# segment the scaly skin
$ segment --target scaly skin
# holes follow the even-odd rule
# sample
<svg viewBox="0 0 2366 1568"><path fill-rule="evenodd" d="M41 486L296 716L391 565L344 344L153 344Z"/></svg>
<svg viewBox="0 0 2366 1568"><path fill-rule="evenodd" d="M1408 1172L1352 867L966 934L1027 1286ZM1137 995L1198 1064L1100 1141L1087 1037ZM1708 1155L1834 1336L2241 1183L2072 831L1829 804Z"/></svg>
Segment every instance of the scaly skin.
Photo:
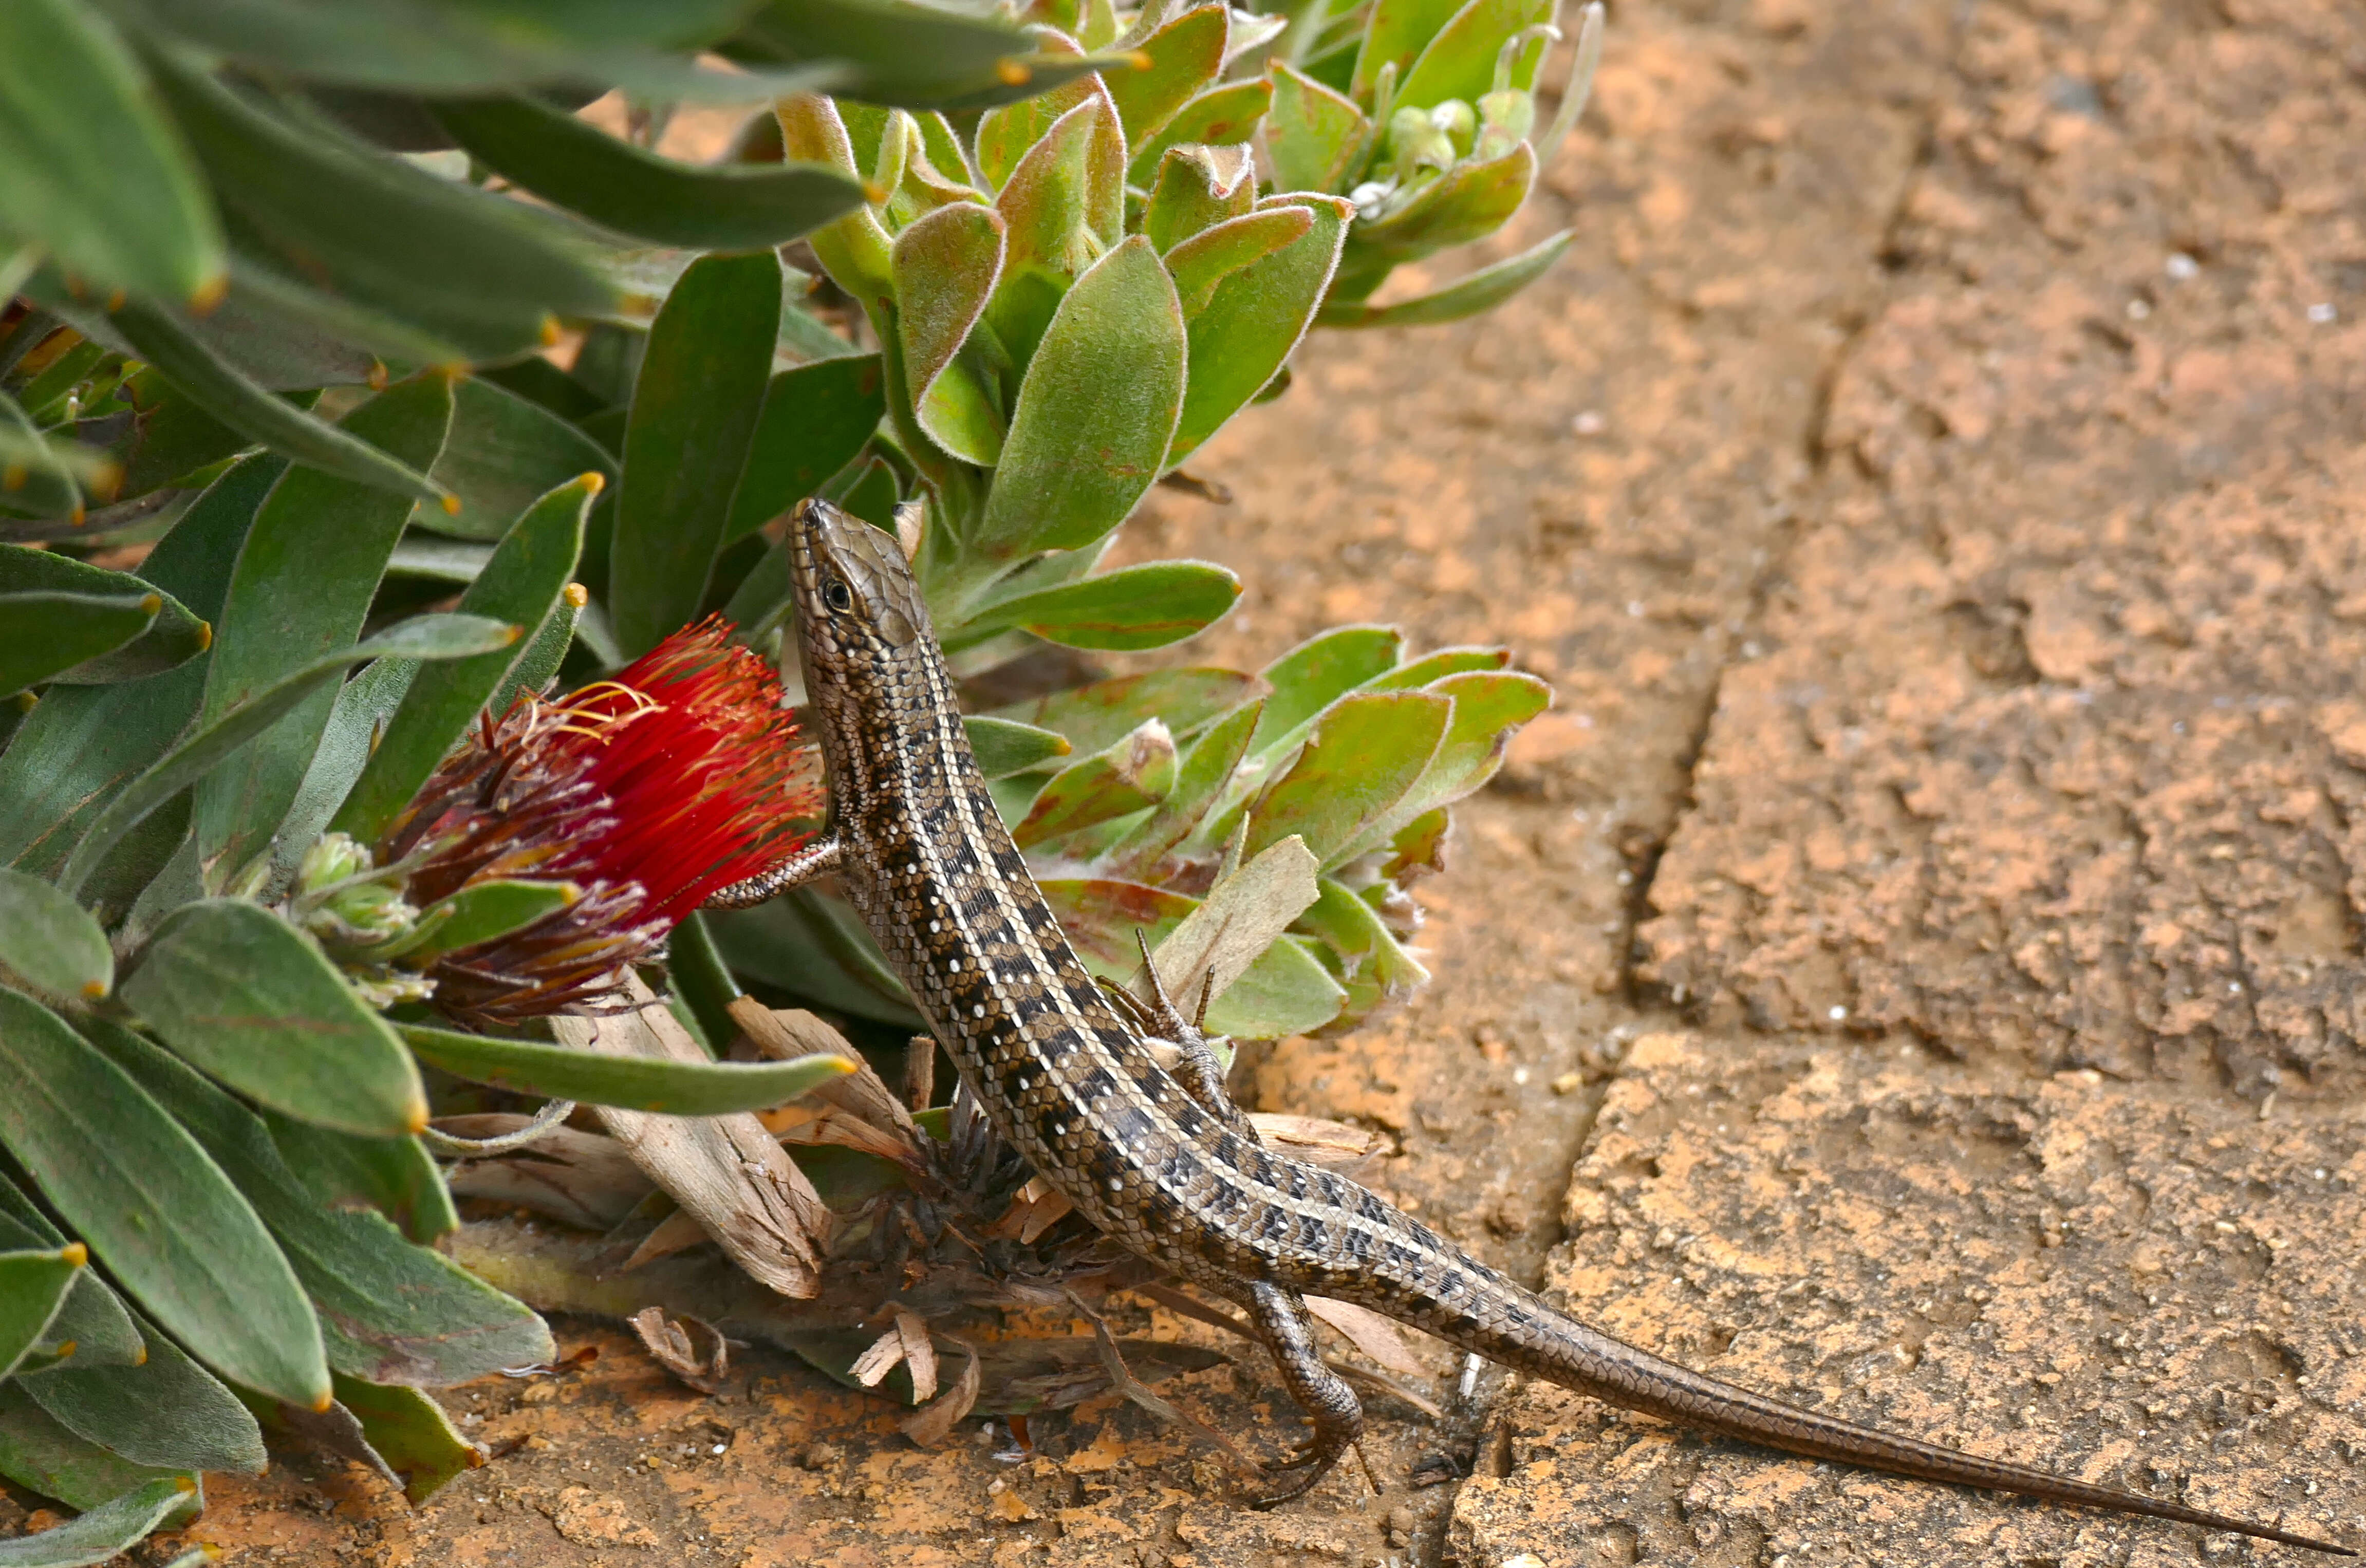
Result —
<svg viewBox="0 0 2366 1568"><path fill-rule="evenodd" d="M1362 1419L1352 1393L1320 1363L1298 1298L1301 1292L1357 1303L1518 1371L1686 1426L1895 1473L2175 1520L2342 1555L2349 1550L2180 1505L1971 1455L1801 1410L1661 1359L1579 1323L1350 1180L1267 1150L1195 1061L1196 1035L1161 998L1155 1014L1112 1001L1075 954L999 818L966 742L955 695L919 592L893 536L812 501L795 514L789 541L804 673L833 798L834 833L791 863L718 896L724 907L750 905L824 870L833 870L997 1131L1096 1226L1133 1252L1249 1310L1294 1393L1315 1416L1316 1433L1291 1479L1261 1501L1298 1495L1321 1477L1355 1439ZM1189 1090L1155 1060L1144 1021L1184 1040Z"/></svg>

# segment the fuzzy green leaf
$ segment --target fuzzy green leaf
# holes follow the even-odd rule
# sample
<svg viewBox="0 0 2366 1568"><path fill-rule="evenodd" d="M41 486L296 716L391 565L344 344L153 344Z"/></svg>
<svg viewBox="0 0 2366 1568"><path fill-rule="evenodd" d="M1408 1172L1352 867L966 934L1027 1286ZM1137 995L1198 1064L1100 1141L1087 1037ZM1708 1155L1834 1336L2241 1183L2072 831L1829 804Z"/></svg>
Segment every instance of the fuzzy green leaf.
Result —
<svg viewBox="0 0 2366 1568"><path fill-rule="evenodd" d="M389 1139L356 1136L294 1120L265 1108L260 1112L289 1167L297 1172L319 1202L331 1208L376 1210L394 1223L409 1239L425 1246L457 1228L457 1217L437 1167L419 1138Z"/></svg>
<svg viewBox="0 0 2366 1568"><path fill-rule="evenodd" d="M412 680L331 825L364 844L373 843L422 786L445 754L462 737L527 649L523 640L490 653L422 666ZM558 604L580 556L587 514L602 483L597 473L589 473L558 487L525 509L460 599L457 611L522 626L539 626Z"/></svg>
<svg viewBox="0 0 2366 1568"><path fill-rule="evenodd" d="M1519 209L1535 180L1536 167L1533 151L1524 141L1498 159L1462 163L1422 186L1404 206L1374 221L1355 224L1340 261L1335 293L1343 303L1364 299L1395 265L1492 235Z"/></svg>
<svg viewBox="0 0 2366 1568"><path fill-rule="evenodd" d="M1047 843L1064 836L1154 807L1174 788L1177 776L1177 748L1165 724L1154 717L1103 750L1076 762L1057 773L1036 796L1027 816L1012 829L1013 839L1022 849Z"/></svg>
<svg viewBox="0 0 2366 1568"><path fill-rule="evenodd" d="M1145 563L987 605L969 618L968 630L1011 626L1063 646L1097 649L1138 650L1166 646L1196 634L1229 611L1241 591L1238 578L1225 568L1198 561L1160 561Z"/></svg>
<svg viewBox="0 0 2366 1568"><path fill-rule="evenodd" d="M0 1380L9 1376L46 1340L54 1341L49 1331L87 1261L86 1250L77 1244L58 1250L0 1250Z"/></svg>
<svg viewBox="0 0 2366 1568"><path fill-rule="evenodd" d="M891 256L896 301L896 320L906 378L919 427L944 450L965 462L990 468L998 457L1007 427L998 401L999 388L959 357L1002 274L1006 223L994 209L956 201L918 219L896 238Z"/></svg>
<svg viewBox="0 0 2366 1568"><path fill-rule="evenodd" d="M1186 144L1222 146L1252 141L1272 101L1273 88L1270 81L1259 79L1214 86L1189 99L1162 128L1133 151L1128 176L1134 185L1145 184L1155 177L1168 149Z"/></svg>
<svg viewBox="0 0 2366 1568"><path fill-rule="evenodd" d="M114 960L104 930L69 897L42 880L14 870L0 869L0 966L50 995L88 1001L104 998L113 986Z"/></svg>
<svg viewBox="0 0 2366 1568"><path fill-rule="evenodd" d="M197 1483L186 1476L156 1479L50 1529L0 1542L0 1568L84 1568L110 1561L149 1535L168 1517L184 1508Z"/></svg>
<svg viewBox="0 0 2366 1568"><path fill-rule="evenodd" d="M1324 712L1298 759L1252 806L1244 852L1252 855L1292 832L1302 837L1324 866L1330 868L1366 829L1382 820L1411 790L1438 750L1454 709L1450 699L1425 692L1354 694L1340 699Z"/></svg>
<svg viewBox="0 0 2366 1568"><path fill-rule="evenodd" d="M894 292L889 264L890 238L876 214L866 205L815 231L806 240L830 279L869 310ZM803 93L784 96L774 106L785 156L808 163L825 164L851 177L860 178L844 119L833 101L817 94Z"/></svg>
<svg viewBox="0 0 2366 1568"><path fill-rule="evenodd" d="M176 1472L163 1468L136 1464L74 1433L39 1406L21 1385L0 1384L0 1474L32 1491L82 1511L97 1507L115 1496L152 1481L173 1477ZM186 1518L193 1518L202 1506L201 1494L192 1494Z"/></svg>
<svg viewBox="0 0 2366 1568"><path fill-rule="evenodd" d="M1138 46L1149 62L1145 70L1107 73L1103 79L1118 107L1129 148L1139 149L1177 115L1185 104L1214 82L1222 69L1230 30L1228 7L1221 4L1194 6L1165 22Z"/></svg>
<svg viewBox="0 0 2366 1568"><path fill-rule="evenodd" d="M1509 660L1509 650L1500 647L1463 647L1440 649L1392 668L1361 683L1360 690L1399 690L1421 688L1446 677L1467 672L1500 671Z"/></svg>
<svg viewBox="0 0 2366 1568"><path fill-rule="evenodd" d="M1282 204L1213 225L1176 244L1166 255L1166 265L1174 277L1187 319L1196 317L1205 309L1217 286L1225 278L1308 235L1316 222L1313 209L1301 206Z"/></svg>
<svg viewBox="0 0 2366 1568"><path fill-rule="evenodd" d="M39 244L64 268L107 288L119 288L178 302L218 296L225 266L220 226L178 131L154 103L140 67L101 13L68 0L13 0L0 14L0 231Z"/></svg>
<svg viewBox="0 0 2366 1568"><path fill-rule="evenodd" d="M1288 744L1335 698L1374 681L1397 666L1403 649L1403 634L1388 626L1344 626L1322 633L1281 655L1260 673L1272 689L1252 750L1267 754Z"/></svg>
<svg viewBox="0 0 2366 1568"><path fill-rule="evenodd" d="M1472 103L1493 87L1497 58L1504 45L1523 29L1550 21L1558 8L1558 0L1469 0L1428 41L1409 69L1403 71L1393 107L1426 109L1452 98ZM1521 92L1532 89L1549 41L1540 36L1530 40L1514 56L1509 86Z"/></svg>
<svg viewBox="0 0 2366 1568"><path fill-rule="evenodd" d="M381 657L420 660L468 657L508 646L517 638L516 627L472 616L434 615L415 617L360 644L325 655L299 668L188 735L152 766L133 778L95 818L59 875L59 886L74 893L118 843L150 816L211 773L246 743L332 680L345 665Z"/></svg>
<svg viewBox="0 0 2366 1568"><path fill-rule="evenodd" d="M1007 228L1002 276L986 308L986 321L1011 365L1024 367L1031 360L1064 294L1117 240L1117 224L1121 221L1125 156L1114 113L1105 96L1094 95L1061 117L1033 143L1002 186L996 204Z"/></svg>
<svg viewBox="0 0 2366 1568"><path fill-rule="evenodd" d="M285 475L256 515L238 558L208 671L201 722L212 724L276 684L352 645L363 628L389 557L400 539L411 508L402 498L351 479L298 468ZM211 886L267 848L298 795L334 704L334 694L325 688L308 694L256 742L203 779L195 792L195 829ZM432 465L444 443L453 407L450 383L429 375L393 388L355 409L340 428L422 469Z"/></svg>
<svg viewBox="0 0 2366 1568"><path fill-rule="evenodd" d="M1370 131L1370 123L1354 100L1294 70L1285 62L1276 62L1269 67L1274 92L1271 107L1264 125L1266 146L1275 172L1275 188L1281 192L1337 192L1350 174Z"/></svg>
<svg viewBox="0 0 2366 1568"><path fill-rule="evenodd" d="M1378 306L1359 301L1327 301L1317 316L1317 325L1344 328L1374 328L1432 325L1461 320L1492 310L1540 277L1569 247L1575 231L1563 231L1527 251L1476 271L1445 288Z"/></svg>
<svg viewBox="0 0 2366 1568"><path fill-rule="evenodd" d="M1192 735L1218 716L1266 693L1262 677L1218 668L1187 667L1113 678L1064 690L997 710L995 716L1047 728L1065 736L1079 752L1096 752L1115 742L1147 717L1157 716L1178 737Z"/></svg>
<svg viewBox="0 0 2366 1568"><path fill-rule="evenodd" d="M484 1453L455 1427L438 1403L409 1386L386 1386L341 1374L334 1379L337 1401L355 1416L371 1449L402 1480L406 1499L416 1508L448 1482L486 1461Z"/></svg>
<svg viewBox="0 0 2366 1568"><path fill-rule="evenodd" d="M430 957L501 938L575 905L582 891L572 883L490 879L473 883L421 911L414 931L415 940L406 941L386 955L401 957L413 966L422 965Z"/></svg>
<svg viewBox="0 0 2366 1568"><path fill-rule="evenodd" d="M1121 984L1129 981L1141 966L1136 934L1140 931L1155 951L1200 904L1198 899L1135 884L1108 880L1052 880L1042 883L1043 896L1091 973ZM1211 1007L1206 1022L1209 1032L1247 1039L1268 1039L1315 1030L1337 1015L1345 994L1300 939L1285 936L1259 955Z"/></svg>
<svg viewBox="0 0 2366 1568"><path fill-rule="evenodd" d="M527 189L609 229L660 244L727 251L767 248L789 242L862 204L862 183L828 165L727 164L704 167L676 163L611 137L583 120L529 97L503 97L439 103L432 112L474 158Z"/></svg>
<svg viewBox="0 0 2366 1568"><path fill-rule="evenodd" d="M142 595L104 595L65 592L0 592L0 696L11 695L84 664L110 657L144 636L158 618L163 597L152 591Z"/></svg>
<svg viewBox="0 0 2366 1568"><path fill-rule="evenodd" d="M110 319L124 339L164 380L231 429L308 468L418 500L442 504L445 492L422 471L427 464L388 453L355 434L325 423L275 395L192 334L182 323L161 310L134 302L114 311Z"/></svg>
<svg viewBox="0 0 2366 1568"><path fill-rule="evenodd" d="M44 1411L75 1435L139 1464L174 1472L230 1471L260 1473L267 1461L257 1422L237 1394L192 1359L152 1321L138 1316L135 1327L145 1358L136 1365L79 1366L80 1359L18 1382Z"/></svg>
<svg viewBox="0 0 2366 1568"><path fill-rule="evenodd" d="M1299 928L1321 939L1348 997L1342 1011L1342 1025L1361 1021L1402 1004L1430 979L1429 972L1401 945L1372 907L1335 879L1323 877L1317 900L1300 919Z"/></svg>
<svg viewBox="0 0 2366 1568"><path fill-rule="evenodd" d="M95 1272L86 1269L77 1273L43 1340L16 1373L21 1379L54 1369L137 1365L146 1355L142 1337L118 1297ZM56 1251L67 1245L67 1239L18 1188L0 1176L0 1249Z"/></svg>
<svg viewBox="0 0 2366 1568"><path fill-rule="evenodd" d="M1369 107L1383 65L1394 65L1397 81L1402 82L1418 56L1465 5L1465 0L1376 0L1355 60L1349 93L1357 102Z"/></svg>
<svg viewBox="0 0 2366 1568"><path fill-rule="evenodd" d="M878 355L847 355L779 372L771 378L743 468L733 494L723 543L749 536L811 494L854 459L875 432L885 409L885 389Z"/></svg>
<svg viewBox="0 0 2366 1568"><path fill-rule="evenodd" d="M1158 474L1183 405L1185 328L1173 284L1146 239L1134 235L1082 276L1062 300L1022 382L1010 431L973 547L988 558L1009 559L1045 549L1078 549L1118 527Z"/></svg>
<svg viewBox="0 0 2366 1568"><path fill-rule="evenodd" d="M12 802L11 811L0 814L0 860L38 874L53 873L111 797L164 751L197 708L205 678L205 661L194 661L152 680L105 688L58 688L49 694L0 759L0 796ZM141 564L141 575L206 617L218 616L238 549L257 506L287 465L276 457L260 457L238 464L204 493Z"/></svg>
<svg viewBox="0 0 2366 1568"><path fill-rule="evenodd" d="M403 1024L397 1029L421 1059L463 1078L522 1092L671 1115L710 1116L772 1108L800 1096L821 1082L854 1070L856 1064L842 1055L821 1054L787 1061L755 1063L690 1063L602 1055L553 1044L468 1034L434 1027Z"/></svg>
<svg viewBox="0 0 2366 1568"><path fill-rule="evenodd" d="M188 1134L120 1070L48 1010L13 991L0 990L0 1062L5 1062L12 1091L0 1099L0 1139L118 1281L228 1377L308 1407L327 1396L328 1386L319 1329L291 1270L252 1209ZM104 1371L51 1376L103 1377Z"/></svg>
<svg viewBox="0 0 2366 1568"><path fill-rule="evenodd" d="M783 288L778 257L768 252L704 256L685 272L656 320L636 386L625 436L625 465L616 507L609 603L616 639L628 659L645 652L698 615L768 390Z"/></svg>
<svg viewBox="0 0 2366 1568"><path fill-rule="evenodd" d="M1468 795L1486 783L1499 769L1511 735L1550 705L1550 685L1535 676L1507 671L1473 671L1445 676L1424 687L1427 693L1450 698L1455 705L1451 720L1431 761L1400 802L1367 827L1346 852L1350 856L1385 847L1400 830L1425 813Z"/></svg>
<svg viewBox="0 0 2366 1568"><path fill-rule="evenodd" d="M1189 836L1224 790L1245 755L1263 707L1262 702L1252 702L1234 709L1198 739L1180 761L1175 787L1142 822L1132 827L1103 857L1112 869L1149 880L1163 857Z"/></svg>
<svg viewBox="0 0 2366 1568"><path fill-rule="evenodd" d="M90 1038L195 1136L246 1198L276 1237L321 1315L327 1357L333 1371L377 1382L440 1388L490 1374L501 1368L546 1360L555 1354L547 1329L532 1313L431 1249L411 1245L378 1213L321 1207L288 1166L261 1119L162 1049L127 1030L100 1024Z"/></svg>
<svg viewBox="0 0 2366 1568"><path fill-rule="evenodd" d="M411 513L411 527L487 542L499 540L535 500L587 472L598 472L613 482L618 468L607 452L575 425L510 389L482 378L468 378L454 385L454 413L447 437L430 475L459 500L459 511L447 513L441 505L422 504Z"/></svg>
<svg viewBox="0 0 2366 1568"><path fill-rule="evenodd" d="M122 998L177 1054L258 1102L297 1118L363 1135L395 1136L416 1133L427 1119L427 1106L416 1070L386 1022L360 1000L340 973L301 932L258 905L220 898L185 906L163 921L121 989Z"/></svg>
<svg viewBox="0 0 2366 1568"><path fill-rule="evenodd" d="M1245 148L1221 149L1193 145L1170 149L1162 156L1141 230L1162 254L1211 225L1251 213L1257 198L1255 163Z"/></svg>
<svg viewBox="0 0 2366 1568"><path fill-rule="evenodd" d="M1259 203L1258 217L1280 205L1309 212L1313 225L1301 238L1222 278L1189 326L1190 386L1166 464L1171 467L1203 443L1274 379L1310 325L1337 265L1354 209L1344 198L1307 197Z"/></svg>
<svg viewBox="0 0 2366 1568"><path fill-rule="evenodd" d="M1110 91L1097 75L1081 75L1043 92L1028 95L980 115L973 139L975 168L992 191L1002 192L1033 149L1038 148L1056 123L1087 102L1098 101L1110 111L1109 123L1121 166L1124 144L1117 130L1116 106ZM1075 44L1053 31L1042 35L1053 52L1077 57Z"/></svg>
<svg viewBox="0 0 2366 1568"><path fill-rule="evenodd" d="M708 912L703 917L720 951L736 972L831 1009L907 1031L926 1027L860 919L844 900L806 886L747 911Z"/></svg>
<svg viewBox="0 0 2366 1568"><path fill-rule="evenodd" d="M982 774L990 782L1032 771L1072 751L1069 740L1054 732L1008 719L980 716L964 716L964 729Z"/></svg>
<svg viewBox="0 0 2366 1568"><path fill-rule="evenodd" d="M159 601L147 631L111 652L63 668L48 679L76 684L105 684L143 678L173 669L207 649L212 628L169 594L162 593L139 576L100 569L51 550L0 545L0 595L37 592L66 593L112 601L154 597ZM0 614L0 627L17 616L40 614L29 608L18 613ZM10 677L0 672L0 689Z"/></svg>

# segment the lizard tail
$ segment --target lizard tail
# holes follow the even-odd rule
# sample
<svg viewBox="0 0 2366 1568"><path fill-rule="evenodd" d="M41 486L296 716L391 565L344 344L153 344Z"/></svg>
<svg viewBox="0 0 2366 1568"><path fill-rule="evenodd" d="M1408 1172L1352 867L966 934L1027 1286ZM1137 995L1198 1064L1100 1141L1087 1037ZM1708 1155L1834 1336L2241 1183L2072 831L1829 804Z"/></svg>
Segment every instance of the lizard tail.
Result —
<svg viewBox="0 0 2366 1568"><path fill-rule="evenodd" d="M2056 1502L2165 1518L2344 1557L2360 1555L2351 1549L2170 1501L2076 1480L1884 1432L1797 1408L1662 1359L1600 1333L1535 1302L1538 1319L1503 1335L1474 1335L1467 1348L1548 1381L1676 1423L1821 1460L1841 1461L1910 1477L2015 1493Z"/></svg>

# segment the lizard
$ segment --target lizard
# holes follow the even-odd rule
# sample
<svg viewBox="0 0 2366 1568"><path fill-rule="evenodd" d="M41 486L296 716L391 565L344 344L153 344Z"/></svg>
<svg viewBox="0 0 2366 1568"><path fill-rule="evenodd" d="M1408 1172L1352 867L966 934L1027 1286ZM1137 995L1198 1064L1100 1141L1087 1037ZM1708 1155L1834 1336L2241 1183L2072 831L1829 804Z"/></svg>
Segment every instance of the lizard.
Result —
<svg viewBox="0 0 2366 1568"><path fill-rule="evenodd" d="M1150 1005L1105 991L1070 944L1001 819L966 739L955 691L920 590L896 537L816 499L798 505L786 534L798 658L832 802L826 831L780 865L716 893L708 908L746 908L832 872L995 1130L1093 1224L1127 1250L1245 1310L1314 1429L1256 1505L1282 1502L1313 1487L1358 1440L1363 1416L1353 1390L1321 1360L1301 1295L1353 1302L1516 1371L1693 1428L1892 1473L2172 1520L2349 1557L2349 1549L2218 1513L1956 1450L1793 1406L1649 1354L1578 1321L1352 1180L1267 1149L1230 1100L1204 1041L1159 990Z"/></svg>

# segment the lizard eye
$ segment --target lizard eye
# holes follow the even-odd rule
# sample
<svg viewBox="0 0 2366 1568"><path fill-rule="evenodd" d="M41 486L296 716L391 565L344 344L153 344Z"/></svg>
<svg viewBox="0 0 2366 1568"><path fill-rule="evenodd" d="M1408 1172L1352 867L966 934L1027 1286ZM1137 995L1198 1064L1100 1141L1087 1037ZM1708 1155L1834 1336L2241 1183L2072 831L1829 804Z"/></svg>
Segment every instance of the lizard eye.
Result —
<svg viewBox="0 0 2366 1568"><path fill-rule="evenodd" d="M842 581L833 578L824 584L822 597L827 606L834 612L848 613L853 609L853 600L850 589Z"/></svg>

